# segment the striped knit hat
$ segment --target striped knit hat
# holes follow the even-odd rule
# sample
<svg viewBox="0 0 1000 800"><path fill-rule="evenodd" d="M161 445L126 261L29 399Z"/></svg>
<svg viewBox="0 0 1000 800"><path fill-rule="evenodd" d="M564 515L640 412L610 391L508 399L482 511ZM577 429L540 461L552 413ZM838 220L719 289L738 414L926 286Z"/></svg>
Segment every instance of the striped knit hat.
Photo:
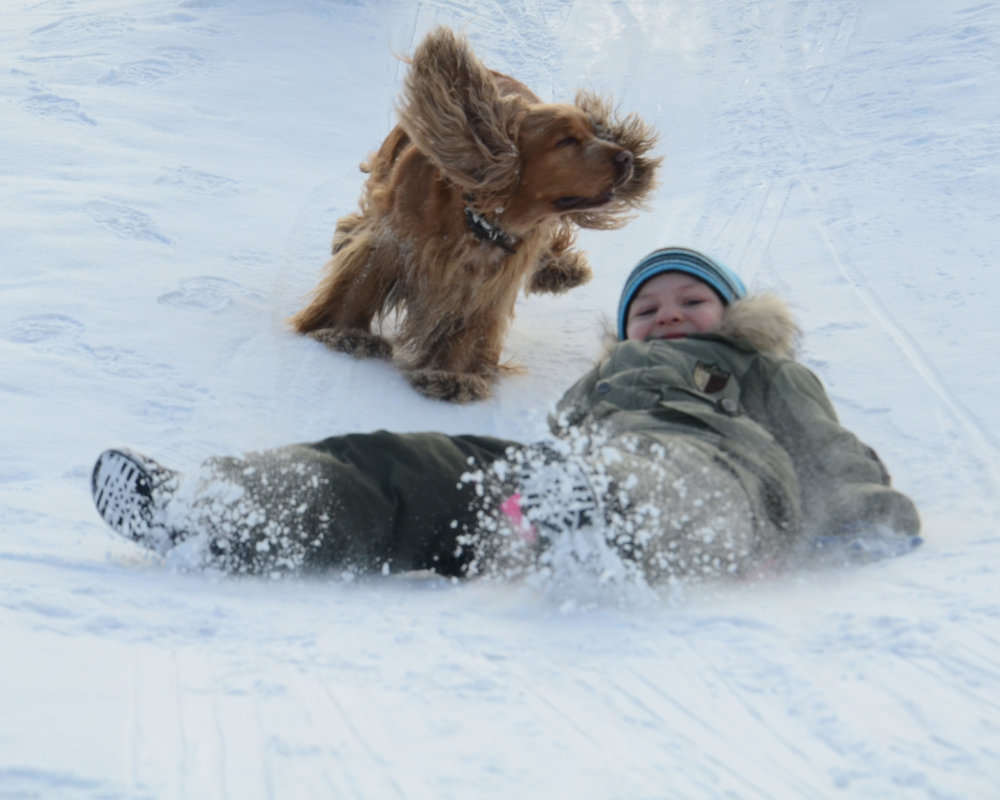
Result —
<svg viewBox="0 0 1000 800"><path fill-rule="evenodd" d="M660 274L670 272L681 272L689 274L710 286L720 297L725 305L745 296L747 292L742 280L731 270L719 262L699 252L684 247L669 247L655 250L640 261L628 277L621 295L618 308L618 338L623 341L626 337L626 324L628 309L637 292L646 281Z"/></svg>

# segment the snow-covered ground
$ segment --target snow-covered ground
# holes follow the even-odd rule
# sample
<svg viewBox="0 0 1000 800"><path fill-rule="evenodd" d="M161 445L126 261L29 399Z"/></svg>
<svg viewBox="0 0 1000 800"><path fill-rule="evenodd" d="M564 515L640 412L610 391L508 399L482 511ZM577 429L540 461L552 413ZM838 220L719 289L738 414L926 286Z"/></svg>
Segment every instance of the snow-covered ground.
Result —
<svg viewBox="0 0 1000 800"><path fill-rule="evenodd" d="M1000 778L1000 460L998 337L1000 225L1000 4L951 0L716 0L338 2L334 0L17 0L0 14L0 798L963 798L995 798ZM395 576L360 582L235 580L178 572L111 534L92 509L87 482L93 458L107 446L128 445L182 468L206 456L382 427L537 437L550 404L599 351L599 334L630 264L654 246L675 243L705 248L737 267L753 287L779 291L791 300L804 327L803 358L825 381L845 423L876 448L924 513L926 545L910 556L857 568L793 574L760 583L642 597L567 585L554 595L530 587ZM317 279L337 217L353 209L363 179L356 165L388 132L405 67L397 60L438 22L463 30L489 65L516 75L551 101L594 87L659 127L666 170L652 209L622 231L583 234L597 277L565 297L523 299L507 347L526 371L504 378L490 402L458 408L420 398L391 367L344 358L289 333L283 323Z"/></svg>

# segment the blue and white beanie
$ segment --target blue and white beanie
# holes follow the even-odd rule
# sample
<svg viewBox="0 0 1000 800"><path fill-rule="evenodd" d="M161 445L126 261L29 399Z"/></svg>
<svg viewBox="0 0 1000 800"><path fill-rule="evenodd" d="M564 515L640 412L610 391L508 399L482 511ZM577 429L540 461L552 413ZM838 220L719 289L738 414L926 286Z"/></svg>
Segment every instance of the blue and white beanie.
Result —
<svg viewBox="0 0 1000 800"><path fill-rule="evenodd" d="M618 308L618 338L623 341L626 337L626 322L628 309L637 292L646 281L662 273L679 272L690 274L713 288L726 305L747 295L747 290L738 275L721 263L699 252L684 247L666 247L654 251L641 260L628 277L621 295Z"/></svg>

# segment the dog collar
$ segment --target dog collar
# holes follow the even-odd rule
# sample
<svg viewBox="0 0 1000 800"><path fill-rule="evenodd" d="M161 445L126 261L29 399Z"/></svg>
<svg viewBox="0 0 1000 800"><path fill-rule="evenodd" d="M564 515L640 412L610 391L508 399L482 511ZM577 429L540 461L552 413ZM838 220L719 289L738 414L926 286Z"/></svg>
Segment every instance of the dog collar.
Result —
<svg viewBox="0 0 1000 800"><path fill-rule="evenodd" d="M517 238L505 232L499 227L488 222L481 214L467 205L464 209L464 214L467 225L474 236L481 240L495 245L508 253L516 253Z"/></svg>

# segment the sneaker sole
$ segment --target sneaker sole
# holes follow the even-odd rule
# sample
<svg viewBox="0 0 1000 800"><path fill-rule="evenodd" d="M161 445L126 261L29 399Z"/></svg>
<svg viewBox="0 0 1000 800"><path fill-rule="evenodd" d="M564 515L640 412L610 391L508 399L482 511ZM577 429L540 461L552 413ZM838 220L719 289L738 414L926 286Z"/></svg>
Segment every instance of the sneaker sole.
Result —
<svg viewBox="0 0 1000 800"><path fill-rule="evenodd" d="M96 463L92 475L91 486L93 499L98 512L107 524L119 534L140 543L147 542L151 530L152 500L151 477L139 457L127 451L109 450L101 454Z"/></svg>

